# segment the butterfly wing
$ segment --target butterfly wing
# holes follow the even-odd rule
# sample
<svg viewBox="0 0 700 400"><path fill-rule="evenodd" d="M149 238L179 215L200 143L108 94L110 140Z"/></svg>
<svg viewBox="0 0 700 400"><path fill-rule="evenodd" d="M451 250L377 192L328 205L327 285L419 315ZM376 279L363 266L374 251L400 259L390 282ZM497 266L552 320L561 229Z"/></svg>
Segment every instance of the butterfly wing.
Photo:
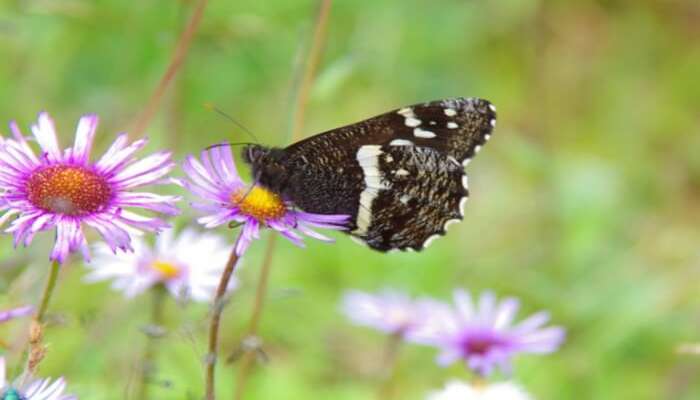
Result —
<svg viewBox="0 0 700 400"><path fill-rule="evenodd" d="M408 249L421 250L434 238L445 233L448 224L463 217L462 207L468 195L466 175L463 168L489 138L495 125L495 108L487 100L456 98L413 105L308 138L285 149L287 156L286 164L293 172L287 195L300 208L309 212L332 214L347 214L351 216L350 233L376 250Z"/></svg>

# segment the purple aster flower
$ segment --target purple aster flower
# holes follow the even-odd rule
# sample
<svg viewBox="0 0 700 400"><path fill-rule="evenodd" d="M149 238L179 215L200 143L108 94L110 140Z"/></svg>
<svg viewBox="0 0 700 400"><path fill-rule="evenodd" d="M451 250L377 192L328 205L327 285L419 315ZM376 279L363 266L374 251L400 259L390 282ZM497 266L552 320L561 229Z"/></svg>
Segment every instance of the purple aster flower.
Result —
<svg viewBox="0 0 700 400"><path fill-rule="evenodd" d="M413 331L425 323L427 319L444 308L445 306L431 300L424 299L420 300L414 300L404 293L390 289L386 289L377 294L372 294L354 290L346 292L342 302L342 309L349 319L356 324L373 328L388 334L406 336L410 336Z"/></svg>
<svg viewBox="0 0 700 400"><path fill-rule="evenodd" d="M421 343L436 346L441 350L437 360L439 364L445 366L460 360L464 361L469 368L483 376L489 375L497 366L506 372L510 371L510 358L519 353L549 353L558 349L565 337L565 331L560 327L542 327L549 319L548 313L542 312L536 313L518 324L512 325L519 306L518 300L512 298L508 298L498 303L494 294L490 292L483 292L476 306L467 291L457 290L454 295L456 309L449 313L441 313L436 315L417 332L413 335L413 339Z"/></svg>
<svg viewBox="0 0 700 400"><path fill-rule="evenodd" d="M0 323L6 322L12 319L16 318L30 315L34 310L34 306L23 306L12 309L0 311Z"/></svg>
<svg viewBox="0 0 700 400"><path fill-rule="evenodd" d="M169 226L162 219L146 217L125 208L139 208L169 215L178 214L175 205L178 197L131 191L144 185L165 183L162 179L174 166L169 152L159 152L137 161L133 155L148 142L142 139L129 144L127 134L120 134L102 157L95 162L90 162L90 153L98 122L98 116L88 114L79 120L73 146L61 151L54 125L47 113L42 112L31 129L42 152L37 156L14 122L9 125L14 137L0 142L0 214L0 225L15 216L6 232L13 233L15 246L21 243L28 246L37 232L56 229L56 240L49 259L62 264L70 253L81 251L85 259L89 260L88 246L83 230L83 223L97 230L112 250L131 251L131 235L146 231L158 231Z"/></svg>
<svg viewBox="0 0 700 400"><path fill-rule="evenodd" d="M13 399L26 400L77 400L77 396L65 394L66 383L64 379L60 378L52 382L51 379L18 379L19 383L15 384L7 382L6 375L6 368L5 359L0 356L0 399L5 400Z"/></svg>
<svg viewBox="0 0 700 400"><path fill-rule="evenodd" d="M123 292L126 297L133 297L158 284L163 284L175 298L183 300L208 301L213 298L229 254L229 247L222 238L214 234L197 232L193 229L186 229L175 238L173 229L165 231L156 238L155 246L151 247L142 238L135 238L134 243L135 252L115 254L102 242L97 245L95 261L86 267L92 270L85 280L91 282L106 280L112 280L112 287ZM229 283L228 289L232 291L238 283L234 277Z"/></svg>
<svg viewBox="0 0 700 400"><path fill-rule="evenodd" d="M236 255L242 255L253 240L258 238L261 227L272 228L297 245L303 247L303 239L299 233L324 241L332 242L333 240L313 230L312 227L316 227L343 230L349 217L345 215L328 215L309 213L294 209L292 204L266 188L256 185L251 187L245 184L238 174L230 148L226 144L203 151L199 159L189 155L183 164L183 169L190 179L180 183L203 201L191 203L193 207L206 214L197 221L209 229L230 222L242 224L242 231L236 244Z"/></svg>

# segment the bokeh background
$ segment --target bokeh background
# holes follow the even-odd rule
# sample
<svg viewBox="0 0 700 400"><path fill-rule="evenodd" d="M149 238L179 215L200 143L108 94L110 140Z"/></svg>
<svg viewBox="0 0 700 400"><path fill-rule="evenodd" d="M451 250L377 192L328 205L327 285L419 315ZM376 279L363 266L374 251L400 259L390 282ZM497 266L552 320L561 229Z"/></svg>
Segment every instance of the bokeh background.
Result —
<svg viewBox="0 0 700 400"><path fill-rule="evenodd" d="M448 300L454 287L520 297L525 313L549 309L554 323L567 327L569 339L560 351L548 356L524 356L517 360L514 377L539 399L700 399L700 356L678 352L679 345L700 342L700 3L694 0L612 0L384 1L356 0L333 3L325 51L311 94L304 131L307 135L344 125L406 104L453 96L480 96L497 105L500 119L493 139L468 168L472 193L465 221L423 253L382 255L360 247L338 233L335 246L310 241L304 251L280 240L274 254L270 287L261 327L268 361L254 368L246 399L366 399L376 396L385 337L349 324L337 308L344 289L395 288ZM118 131L127 130L139 115L166 67L194 2L169 0L126 1L3 0L0 9L0 121L16 120L25 128L41 109L52 112L65 145L71 140L79 115L93 111L102 117L97 148L104 149ZM234 125L202 105L214 103L250 128L264 144L288 144L294 84L310 38L317 4L309 0L212 0L185 63L147 132L152 141L148 149L172 148L179 158L221 140L250 140ZM130 398L146 338L141 328L148 323L151 298L143 296L128 302L104 284L83 284L84 268L78 261L65 268L51 310L50 353L41 366L41 375L67 376L71 391L91 400ZM207 306L168 302L166 312L167 337L161 339L152 399L200 399L202 394ZM51 234L46 234L30 249L13 249L9 237L2 237L0 257L0 302L11 305L35 302L43 286ZM449 379L470 376L459 365L444 370L434 365L432 348L406 346L399 359L396 399L420 399ZM249 317L265 243L253 245L239 274L243 284L224 313L223 354L234 352ZM27 320L0 326L7 357L19 362ZM238 362L218 369L220 398L232 398ZM187 211L176 223L187 224L193 215ZM219 230L233 240L235 232Z"/></svg>

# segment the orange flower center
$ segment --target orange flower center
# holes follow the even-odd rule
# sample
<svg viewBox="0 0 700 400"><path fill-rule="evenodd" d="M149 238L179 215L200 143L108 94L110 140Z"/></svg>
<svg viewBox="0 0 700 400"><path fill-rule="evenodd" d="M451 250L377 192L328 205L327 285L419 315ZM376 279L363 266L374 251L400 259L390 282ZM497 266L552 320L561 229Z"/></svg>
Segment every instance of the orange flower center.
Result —
<svg viewBox="0 0 700 400"><path fill-rule="evenodd" d="M94 172L79 166L57 165L40 169L32 173L27 181L26 188L29 201L39 208L55 213L74 216L79 216L95 212L108 203L112 194L112 190L104 178Z"/></svg>
<svg viewBox="0 0 700 400"><path fill-rule="evenodd" d="M181 272L180 267L173 263L169 262L157 260L151 264L151 268L152 268L161 274L162 277L167 280L175 278L179 276Z"/></svg>
<svg viewBox="0 0 700 400"><path fill-rule="evenodd" d="M277 219L283 217L287 210L283 201L278 195L266 189L259 186L255 186L250 189L245 188L236 192L231 195L231 202L240 208L242 213L252 216L261 222L273 219Z"/></svg>

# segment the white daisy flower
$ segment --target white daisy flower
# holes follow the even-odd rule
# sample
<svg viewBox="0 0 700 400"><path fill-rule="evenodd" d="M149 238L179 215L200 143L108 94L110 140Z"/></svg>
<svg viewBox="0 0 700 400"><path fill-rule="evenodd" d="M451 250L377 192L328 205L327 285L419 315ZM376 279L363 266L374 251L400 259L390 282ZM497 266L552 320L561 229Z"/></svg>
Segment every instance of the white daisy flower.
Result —
<svg viewBox="0 0 700 400"><path fill-rule="evenodd" d="M505 382L475 386L461 381L454 380L449 382L443 389L429 393L425 400L534 400L531 396L519 386L510 382Z"/></svg>
<svg viewBox="0 0 700 400"><path fill-rule="evenodd" d="M134 253L113 253L109 247L99 243L95 248L96 258L87 267L91 270L85 279L88 283L112 279L112 286L115 290L122 291L127 298L131 298L158 284L163 284L173 296L180 300L190 299L201 302L206 302L212 299L229 256L230 250L225 241L215 234L200 232L187 228L176 239L172 230L168 230L157 236L155 246L151 247L142 238L134 238ZM234 289L238 282L233 278L230 282L228 290Z"/></svg>
<svg viewBox="0 0 700 400"><path fill-rule="evenodd" d="M29 383L18 383L20 384L9 383L6 379L6 368L5 359L0 356L0 400L77 400L77 396L65 394L66 383L64 379L60 378L52 382L51 379L21 379Z"/></svg>

